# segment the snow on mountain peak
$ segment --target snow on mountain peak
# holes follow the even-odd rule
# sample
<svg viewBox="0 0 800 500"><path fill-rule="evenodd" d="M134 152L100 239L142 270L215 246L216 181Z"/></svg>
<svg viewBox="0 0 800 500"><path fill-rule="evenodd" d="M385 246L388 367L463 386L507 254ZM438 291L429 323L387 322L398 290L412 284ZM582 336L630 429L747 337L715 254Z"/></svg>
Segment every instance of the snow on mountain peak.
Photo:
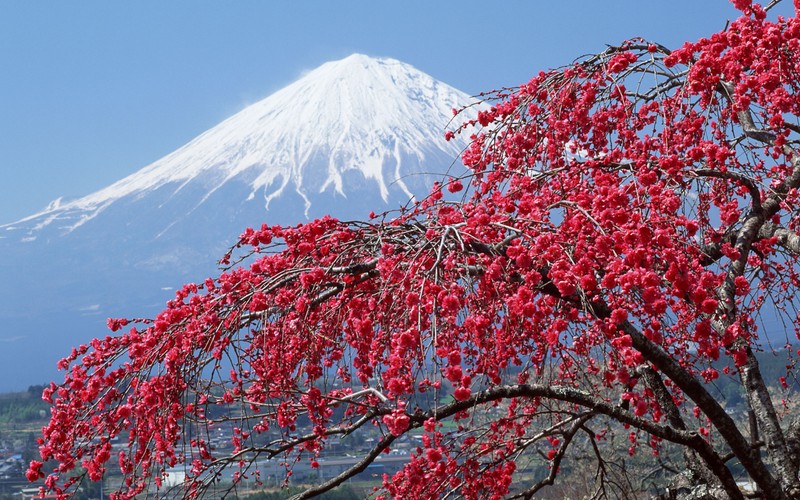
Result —
<svg viewBox="0 0 800 500"><path fill-rule="evenodd" d="M454 108L460 108L474 101L469 96L400 61L354 54L341 60L325 63L284 88L248 107L197 137L179 149L135 173L97 192L70 202L58 200L41 212L23 220L38 219L37 229L61 219L71 230L94 217L109 205L124 197L138 197L166 185L173 185L176 193L189 184L202 183L206 198L234 179L249 184L249 199L263 198L264 206L287 191L293 191L304 199L307 213L314 194L327 191L347 197L345 177L350 172L360 173L367 182L371 182L385 203L391 188L400 190L410 198L412 194L407 179L424 171L426 159L432 157L457 159L463 145L457 141L446 142L443 137Z"/></svg>

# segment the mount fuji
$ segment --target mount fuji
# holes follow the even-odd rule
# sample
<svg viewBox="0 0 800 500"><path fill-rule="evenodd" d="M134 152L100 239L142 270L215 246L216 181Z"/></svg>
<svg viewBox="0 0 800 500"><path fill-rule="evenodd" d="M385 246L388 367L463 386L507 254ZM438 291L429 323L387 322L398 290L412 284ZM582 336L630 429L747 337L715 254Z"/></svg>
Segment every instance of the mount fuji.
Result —
<svg viewBox="0 0 800 500"><path fill-rule="evenodd" d="M453 111L475 102L471 97L400 61L356 54L321 66L280 90L220 123L170 154L103 189L74 200L57 199L40 212L0 227L0 272L6 281L0 299L0 390L19 389L56 378L55 363L75 345L105 334L106 317L148 316L157 312L178 286L215 274L216 263L246 226L269 224L296 224L328 213L340 218L365 218L370 211L380 212L404 205L415 196L426 195L432 183L451 169L461 169L459 155L466 143L444 140L444 133L453 117ZM459 122L475 117L470 110L457 118Z"/></svg>

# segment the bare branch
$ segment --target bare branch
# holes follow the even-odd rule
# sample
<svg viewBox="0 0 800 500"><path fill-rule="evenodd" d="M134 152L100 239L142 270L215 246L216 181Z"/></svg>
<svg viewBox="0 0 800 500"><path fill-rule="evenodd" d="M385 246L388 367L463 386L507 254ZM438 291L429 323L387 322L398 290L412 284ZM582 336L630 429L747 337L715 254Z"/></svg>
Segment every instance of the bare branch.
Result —
<svg viewBox="0 0 800 500"><path fill-rule="evenodd" d="M771 238L773 237L777 239L777 243L782 247L793 254L800 256L800 235L780 225L769 222L765 222L759 231L758 238L763 239Z"/></svg>
<svg viewBox="0 0 800 500"><path fill-rule="evenodd" d="M752 207L753 211L758 212L762 211L761 200L761 195L759 190L754 181L750 178L744 175L733 172L709 169L696 169L691 172L699 177L711 177L731 180L740 183L746 187L751 196Z"/></svg>

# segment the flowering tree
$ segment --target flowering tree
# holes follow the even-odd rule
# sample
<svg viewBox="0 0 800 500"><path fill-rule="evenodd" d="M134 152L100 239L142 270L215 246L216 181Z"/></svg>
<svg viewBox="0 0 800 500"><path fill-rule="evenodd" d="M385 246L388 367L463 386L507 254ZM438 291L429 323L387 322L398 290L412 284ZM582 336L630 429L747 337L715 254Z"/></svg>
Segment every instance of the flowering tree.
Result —
<svg viewBox="0 0 800 500"><path fill-rule="evenodd" d="M558 70L540 73L525 85L484 96L491 106L478 114L481 128L463 157L470 173L435 186L430 197L403 213L359 223L324 218L304 225L247 230L220 277L185 286L154 321L109 321L116 334L80 347L60 363L66 380L45 390L53 415L40 443L43 461L56 461L55 472L46 476L42 462L31 462L27 477L44 480L45 489L67 496L84 476L67 474L78 466L95 482L111 467L124 474L116 497L124 499L160 486L165 469L182 466L187 475L180 494L191 497L210 491L233 468L233 481L259 477L259 458L280 460L289 476L294 465L306 460L314 468L331 442L370 427L380 438L345 471L299 495L304 498L326 491L359 473L410 433L421 437L402 470L384 479L376 495L406 498L446 496L527 498L556 481L579 446L591 455L597 495L615 495L609 464L616 459L603 441L609 431L624 429L633 453L649 447L655 455L669 445L680 447L693 493L722 498L743 498L732 471L740 467L766 499L800 498L800 419L792 420L761 373L755 353L772 340L797 336L800 239L800 19L767 20L764 8L736 0L743 15L721 32L674 50L636 39ZM719 377L737 377L753 421L749 428L729 415L710 383ZM213 449L208 430L221 421L233 424L229 446ZM785 319L783 331L763 331L767 315ZM522 473L536 459L548 464L543 474ZM112 440L121 437L126 445L112 454Z"/></svg>

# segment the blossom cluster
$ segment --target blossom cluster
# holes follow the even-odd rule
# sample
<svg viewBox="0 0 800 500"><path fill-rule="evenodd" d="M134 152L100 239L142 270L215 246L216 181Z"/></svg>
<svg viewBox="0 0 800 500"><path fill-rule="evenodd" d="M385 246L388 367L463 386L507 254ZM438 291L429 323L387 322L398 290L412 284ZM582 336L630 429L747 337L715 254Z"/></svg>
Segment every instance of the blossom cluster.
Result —
<svg viewBox="0 0 800 500"><path fill-rule="evenodd" d="M510 492L520 456L541 449L556 471L570 441L578 407L606 414L655 435L649 442L656 449L661 439L680 440L666 424L668 410L656 390L640 381L647 370L661 372L674 405L685 403L684 384L671 373L685 373L707 382L720 376L710 363L724 358L732 371L748 362L748 347L760 336L756 319L767 298L790 303L798 288L797 254L781 249L777 231L798 231L800 160L792 148L800 131L800 22L797 18L769 21L759 6L736 1L745 14L721 32L671 52L655 44L636 39L562 69L541 73L519 88L484 97L493 105L456 134L481 126L463 157L468 173L435 186L430 196L405 213L349 224L328 217L294 227L264 226L244 232L236 250L243 258L216 278L183 287L154 320L109 320L112 335L77 348L60 363L66 379L44 390L53 415L40 440L42 460L31 463L27 478L64 497L76 488L79 466L95 481L113 466L126 477L115 498L132 498L160 485L166 470L181 465L188 471L183 496L200 496L224 466L238 467L237 479L246 477L256 456L279 457L290 475L292 464L305 457L314 467L332 435L347 435L367 423L383 433L374 455L387 450L396 438L417 429L423 436L403 470L384 480L381 495L404 498L438 497L452 490L467 498L498 498ZM217 455L207 434L221 412L236 425L231 441L233 452ZM111 442L121 437L128 445L112 454ZM442 428L443 419L454 419L456 430ZM676 364L659 361L658 353L667 354ZM41 461L57 464L47 474ZM708 435L705 420L695 430Z"/></svg>

